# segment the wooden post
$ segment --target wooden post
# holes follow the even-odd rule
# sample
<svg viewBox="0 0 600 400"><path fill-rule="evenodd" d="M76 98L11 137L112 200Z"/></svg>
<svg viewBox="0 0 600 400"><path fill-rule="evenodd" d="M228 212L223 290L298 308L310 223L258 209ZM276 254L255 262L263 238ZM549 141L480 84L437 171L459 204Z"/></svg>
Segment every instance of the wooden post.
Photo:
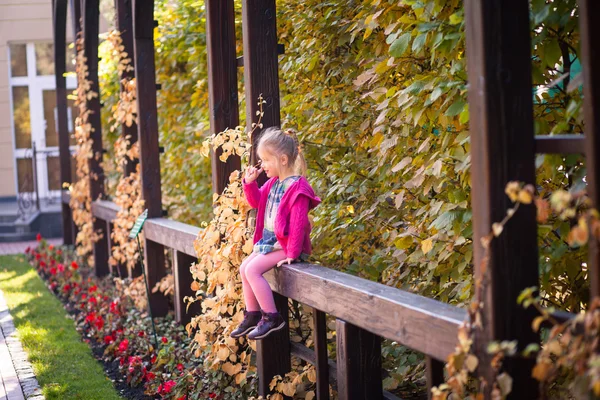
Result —
<svg viewBox="0 0 600 400"><path fill-rule="evenodd" d="M67 13L67 0L53 0L53 19L54 41L55 76L56 86L57 122L58 128L60 171L61 193L63 183L71 183L72 179L71 174L71 156L69 146L68 115L66 80L64 75L66 71L66 35ZM69 204L63 202L61 197L62 215L63 243L66 245L73 245L72 215Z"/></svg>
<svg viewBox="0 0 600 400"><path fill-rule="evenodd" d="M427 393L428 399L431 399L432 397L431 389L444 383L444 371L445 363L428 356L427 356L426 359L426 367L427 389Z"/></svg>
<svg viewBox="0 0 600 400"><path fill-rule="evenodd" d="M117 28L120 34L124 48L124 52L128 54L126 58L131 58L131 66L134 67L134 55L133 32L133 20L131 4L131 0L116 0L116 20ZM125 124L122 124L122 132L121 136L125 138L129 136L129 140L131 145L137 142L138 138L138 131L136 121L129 127ZM134 172L139 160L131 160L128 158L125 165L125 177ZM122 79L129 79L135 77L134 71L123 71L122 75ZM125 90L125 86L121 84L121 93Z"/></svg>
<svg viewBox="0 0 600 400"><path fill-rule="evenodd" d="M501 221L513 205L504 192L507 182L515 180L535 185L535 152L533 118L529 12L527 0L465 0L467 58L468 66L471 145L472 165L471 169L475 267L476 279L481 279L485 252L479 240L491 231L492 223ZM534 205L521 205L500 236L491 242L487 267L489 280L482 312L484 331L476 338L480 369L489 382L493 379L486 347L490 340L517 340L520 348L538 340L531 328L533 312L525 310L515 301L522 290L538 284L538 261L536 211ZM514 380L511 398L533 399L538 397L538 384L530 375L535 360L516 359L505 362L506 370Z"/></svg>
<svg viewBox="0 0 600 400"><path fill-rule="evenodd" d="M600 16L600 4L596 1L578 0L582 58L582 69L584 85L584 109L587 177L586 177L588 193L592 202L592 206L598 209L600 198L600 121L596 114L599 109L597 106L600 100L600 78L595 74L600 66L600 56L597 42L600 38L600 29L594 27ZM597 241L592 238L589 243L589 262L588 267L590 272L589 276L592 296L600 296L600 247Z"/></svg>
<svg viewBox="0 0 600 400"><path fill-rule="evenodd" d="M337 374L338 396L339 400L374 400L383 398L381 347L381 337L337 318L336 324L337 340Z"/></svg>
<svg viewBox="0 0 600 400"><path fill-rule="evenodd" d="M238 93L237 80L236 47L234 4L233 0L207 0L206 2L208 71L210 122L211 133L218 133L228 128L234 128L239 125ZM213 192L221 194L229 183L229 177L232 172L241 168L241 161L239 156L230 156L225 164L218 159L223 150L219 149L211 154Z"/></svg>
<svg viewBox="0 0 600 400"><path fill-rule="evenodd" d="M154 28L153 9L154 3L142 0L133 0L134 57L137 92L138 118L138 140L140 144L140 156L142 195L147 209L149 218L160 218L162 214L161 185L159 150L159 140L157 116L155 70L153 32ZM149 286L151 290L166 274L164 246L155 242L144 239L145 267ZM150 294L150 303L153 315L157 317L166 315L168 311L168 300L161 292Z"/></svg>
<svg viewBox="0 0 600 400"><path fill-rule="evenodd" d="M280 125L280 114L277 49L276 4L275 0L242 0L244 79L246 94L246 102L247 128L251 130L251 123L257 121L256 113L259 109L258 99L261 94L266 102L263 107L264 115L262 122L264 128ZM259 394L266 395L269 391L268 386L274 375L283 375L290 371L291 365L289 337L289 331L285 329L273 333L257 343L257 360L259 379ZM288 310L287 298L275 294L276 302L279 311L287 322ZM255 144L261 130L257 129L251 140ZM265 174L261 174L258 180L259 184L263 184L266 180ZM251 163L255 162L256 158L255 149L252 149Z"/></svg>
<svg viewBox="0 0 600 400"><path fill-rule="evenodd" d="M80 0L69 0L72 16L71 14L72 20L71 19L72 27L73 37L74 43L81 33L81 4ZM76 239L79 231L78 227L75 223L72 218L72 212L71 214L71 220L72 234L71 243L74 244L76 243ZM77 57L77 47L75 45L73 50L75 58ZM70 162L73 162L72 158ZM74 179L73 175L71 178Z"/></svg>
<svg viewBox="0 0 600 400"><path fill-rule="evenodd" d="M190 269L191 264L197 262L197 258L188 255L177 250L173 250L173 269L175 289L174 297L175 317L176 321L184 325L190 322L192 316L200 313L201 311L200 303L196 302L190 305L189 309L187 309L187 304L182 300L186 297L195 297L195 292L190 288L193 281Z"/></svg>
<svg viewBox="0 0 600 400"><path fill-rule="evenodd" d="M319 310L313 308L313 324L314 328L313 333L313 337L315 352L316 363L315 363L317 379L316 386L316 398L319 400L329 400L329 371L327 345L327 335L326 314Z"/></svg>
<svg viewBox="0 0 600 400"><path fill-rule="evenodd" d="M280 101L278 71L278 61L276 15L276 0L243 0L242 4L244 81L246 93L246 105L247 127L251 130L251 122L257 122L258 99L261 94L266 102L263 106L264 115L262 120L263 128L280 125ZM258 128L253 135L251 143L255 144L262 130ZM256 148L252 149L251 164L256 163ZM258 178L259 186L267 180L264 173Z"/></svg>
<svg viewBox="0 0 600 400"><path fill-rule="evenodd" d="M290 370L291 362L290 344L288 326L286 328L276 332L271 333L268 337L257 342L257 365L259 380L258 386L259 388L259 395L266 397L270 392L269 385L273 377L277 375L283 376ZM277 309L280 313L285 321L289 323L289 313L288 298L280 295L277 293L273 293Z"/></svg>
<svg viewBox="0 0 600 400"><path fill-rule="evenodd" d="M99 86L98 79L98 50L99 18L99 0L82 0L84 15L83 25L84 53L87 59L88 73L88 79L91 83L90 90L98 94L96 97L87 100L87 108L89 112L88 120L92 130L90 136L93 141L92 147L93 157L89 159L90 181L90 194L92 202L99 199L104 195L104 173L101 165L103 152L102 141ZM94 218L94 230L100 234L101 238L94 245L94 259L96 276L104 276L109 274L108 257L107 231L105 222Z"/></svg>

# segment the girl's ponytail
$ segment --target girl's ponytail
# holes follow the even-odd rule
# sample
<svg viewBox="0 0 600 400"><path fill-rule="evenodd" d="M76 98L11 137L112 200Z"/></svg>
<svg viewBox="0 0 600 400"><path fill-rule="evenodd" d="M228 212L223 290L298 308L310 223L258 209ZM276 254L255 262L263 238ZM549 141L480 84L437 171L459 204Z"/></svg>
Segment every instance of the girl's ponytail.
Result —
<svg viewBox="0 0 600 400"><path fill-rule="evenodd" d="M296 133L291 129L287 129L283 132L289 136L293 139L296 151L296 155L294 163L294 167L296 174L304 176L306 175L307 168L307 164L298 138Z"/></svg>

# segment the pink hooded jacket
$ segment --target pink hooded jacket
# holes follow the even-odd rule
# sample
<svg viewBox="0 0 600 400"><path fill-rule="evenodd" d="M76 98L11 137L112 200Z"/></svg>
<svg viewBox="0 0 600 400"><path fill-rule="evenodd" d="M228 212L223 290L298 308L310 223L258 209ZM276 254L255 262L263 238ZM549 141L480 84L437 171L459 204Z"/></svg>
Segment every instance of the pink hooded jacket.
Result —
<svg viewBox="0 0 600 400"><path fill-rule="evenodd" d="M277 239L288 258L296 259L303 253L310 254L312 250L310 240L311 228L307 213L322 201L315 194L305 177L301 177L286 190L281 200L274 223L274 232ZM254 235L254 244L261 239L263 234L265 213L268 195L277 178L273 177L266 182L260 189L256 181L247 184L243 179L243 189L247 200L250 206L258 209L256 220L256 227Z"/></svg>

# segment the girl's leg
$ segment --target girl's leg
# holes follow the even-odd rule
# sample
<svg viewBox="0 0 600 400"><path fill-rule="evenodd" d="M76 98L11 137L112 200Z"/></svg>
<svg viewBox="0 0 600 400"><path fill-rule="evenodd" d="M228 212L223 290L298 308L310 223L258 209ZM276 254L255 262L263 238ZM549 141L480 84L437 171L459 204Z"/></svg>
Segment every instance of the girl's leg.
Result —
<svg viewBox="0 0 600 400"><path fill-rule="evenodd" d="M243 292L246 308L247 311L251 312L256 311L256 312L260 311L260 307L258 302L254 294L251 286L247 279L247 270L248 264L259 254L253 252L243 261L240 267L240 274L242 278Z"/></svg>
<svg viewBox="0 0 600 400"><path fill-rule="evenodd" d="M287 258L284 250L278 250L265 254L258 254L246 264L245 269L246 278L252 288L254 295L260 306L261 310L267 313L275 313L277 312L272 291L267 281L263 276L264 273L276 266L278 262Z"/></svg>

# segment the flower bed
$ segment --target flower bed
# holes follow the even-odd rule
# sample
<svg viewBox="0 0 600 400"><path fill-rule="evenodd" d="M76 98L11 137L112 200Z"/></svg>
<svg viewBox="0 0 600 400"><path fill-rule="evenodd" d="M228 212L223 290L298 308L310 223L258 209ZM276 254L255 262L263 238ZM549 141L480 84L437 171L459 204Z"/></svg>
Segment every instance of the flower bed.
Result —
<svg viewBox="0 0 600 400"><path fill-rule="evenodd" d="M27 248L26 254L31 264L46 282L48 287L63 303L73 318L83 340L90 345L95 355L104 365L108 375L122 395L131 399L167 399L188 400L233 398L225 395L230 391L221 383L206 379L202 360L195 357L189 349L190 340L183 327L176 323L171 315L164 318L155 318L157 333L156 342L147 312L135 308L135 300L128 293L127 282L116 278L98 278L93 275L93 270L77 260L73 252L67 248L50 245L38 235L38 248Z"/></svg>

